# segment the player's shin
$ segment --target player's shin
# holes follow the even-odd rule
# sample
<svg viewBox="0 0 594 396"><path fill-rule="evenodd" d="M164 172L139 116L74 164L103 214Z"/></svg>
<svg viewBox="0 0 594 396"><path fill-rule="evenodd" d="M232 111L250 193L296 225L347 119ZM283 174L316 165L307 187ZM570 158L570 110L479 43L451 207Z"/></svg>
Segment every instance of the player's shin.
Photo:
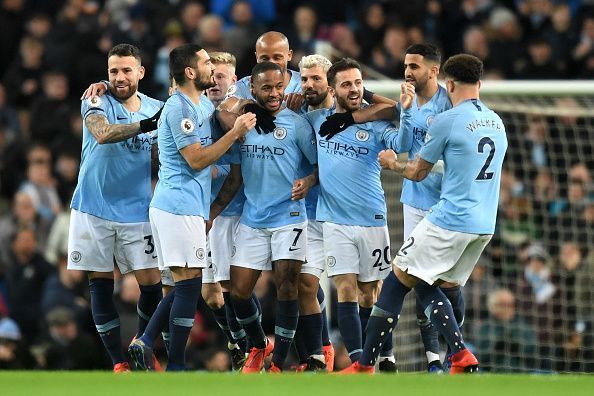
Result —
<svg viewBox="0 0 594 396"><path fill-rule="evenodd" d="M120 320L113 299L114 279L93 278L89 282L91 301L91 310L96 327L101 339L111 358L114 365L125 362L120 333Z"/></svg>
<svg viewBox="0 0 594 396"><path fill-rule="evenodd" d="M295 334L299 315L298 304L297 300L289 300L285 301L277 301L277 306L275 326L275 343L272 361L276 367L282 369Z"/></svg>

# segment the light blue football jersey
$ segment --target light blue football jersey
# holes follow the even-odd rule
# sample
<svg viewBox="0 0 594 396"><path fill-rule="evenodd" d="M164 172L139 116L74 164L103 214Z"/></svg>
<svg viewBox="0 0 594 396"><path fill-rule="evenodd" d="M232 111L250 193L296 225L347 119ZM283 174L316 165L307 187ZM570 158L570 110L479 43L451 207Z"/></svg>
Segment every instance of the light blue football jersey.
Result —
<svg viewBox="0 0 594 396"><path fill-rule="evenodd" d="M400 119L400 136L398 148L401 152L408 152L409 159L413 159L417 155L424 143L427 131L433 120L436 115L450 109L452 107L445 88L439 86L438 90L429 101L419 108L417 102L416 95L411 108L406 110L402 109ZM423 181L415 182L404 178L401 198L401 202L409 206L423 210L428 210L439 201L441 188L442 174L432 172Z"/></svg>
<svg viewBox="0 0 594 396"><path fill-rule="evenodd" d="M224 209L219 216L240 216L243 211L243 207L245 200L245 196L243 190L243 184L229 204ZM240 164L241 160L239 150L239 144L237 143L232 146L230 151L221 157L221 159L216 163L219 165L228 167L230 171L231 164Z"/></svg>
<svg viewBox="0 0 594 396"><path fill-rule="evenodd" d="M213 166L217 169L217 174L215 178L212 178L211 187L211 198L210 203L212 203L216 198L221 189L224 182L230 171L230 165L217 163Z"/></svg>
<svg viewBox="0 0 594 396"><path fill-rule="evenodd" d="M317 162L315 139L313 131L306 119L290 110L285 108L276 114L275 123L276 127L273 132L266 134L259 134L253 129L248 132L244 142L240 144L241 164L246 200L240 222L254 228L273 228L303 222L307 220L304 200L292 201L291 196L293 184L302 174L302 167L301 162L305 156L311 165Z"/></svg>
<svg viewBox="0 0 594 396"><path fill-rule="evenodd" d="M227 92L226 97L235 97L239 99L256 99L251 95L250 84L251 76L248 75L242 78L229 88ZM295 93L301 93L301 76L299 72L287 69L287 72L291 74L291 78L288 84L285 88L284 94Z"/></svg>
<svg viewBox="0 0 594 396"><path fill-rule="evenodd" d="M100 145L83 122L83 136L81 162L77 185L72 198L71 208L107 220L124 223L148 222L148 210L151 197L151 147L154 139L148 134L141 134L121 142ZM139 112L130 112L113 96L108 92L102 96L91 98L82 102L80 110L84 121L89 115L96 114L105 116L110 124L124 124L133 123L152 116L162 107L163 103L140 93L141 106Z"/></svg>
<svg viewBox="0 0 594 396"><path fill-rule="evenodd" d="M399 130L387 121L375 121L362 124L352 125L329 140L316 134L317 142L320 189L316 217L318 221L327 221L338 224L362 226L382 226L386 224L386 203L380 179L381 168L377 159L379 152L387 148L395 149ZM323 109L310 112L306 116L316 132L329 115L334 114L334 109Z"/></svg>
<svg viewBox="0 0 594 396"><path fill-rule="evenodd" d="M444 229L473 234L494 234L499 198L501 171L504 158L508 145L505 128L500 117L479 100L467 100L452 109L437 115L428 131L427 141L419 153L424 160L434 163L443 156L445 167L440 201L432 208L427 216L428 220Z"/></svg>
<svg viewBox="0 0 594 396"><path fill-rule="evenodd" d="M211 190L211 167L209 166L199 171L193 170L178 150L198 142L204 147L213 144L211 119L215 108L210 100L202 97L198 104L194 104L188 97L178 90L167 101L159 121L158 134L159 156L160 165L159 172L159 179L151 202L151 206L173 214L181 215L200 216L208 220L210 206Z"/></svg>

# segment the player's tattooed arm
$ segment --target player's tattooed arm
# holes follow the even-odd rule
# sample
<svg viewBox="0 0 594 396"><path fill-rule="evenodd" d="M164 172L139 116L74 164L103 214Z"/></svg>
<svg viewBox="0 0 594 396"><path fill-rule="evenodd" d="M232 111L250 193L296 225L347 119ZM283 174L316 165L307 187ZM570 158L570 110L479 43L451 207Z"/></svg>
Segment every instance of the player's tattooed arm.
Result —
<svg viewBox="0 0 594 396"><path fill-rule="evenodd" d="M362 123L380 120L385 120L390 121L396 119L396 105L388 103L379 103L357 110L352 113L355 123Z"/></svg>
<svg viewBox="0 0 594 396"><path fill-rule="evenodd" d="M114 143L126 140L141 133L140 122L137 122L129 124L110 124L105 116L97 114L91 114L85 118L85 124L87 128L95 138L99 144Z"/></svg>
<svg viewBox="0 0 594 396"><path fill-rule="evenodd" d="M398 161L396 153L392 150L384 150L379 153L378 158L379 162L383 169L390 169L410 180L419 181L425 179L432 169L434 164L424 160L418 154L413 160L403 161Z"/></svg>
<svg viewBox="0 0 594 396"><path fill-rule="evenodd" d="M225 208L232 200L243 183L241 172L241 168L239 164L231 164L230 173L226 178L217 196L210 206L210 215L209 217L210 221L214 220Z"/></svg>

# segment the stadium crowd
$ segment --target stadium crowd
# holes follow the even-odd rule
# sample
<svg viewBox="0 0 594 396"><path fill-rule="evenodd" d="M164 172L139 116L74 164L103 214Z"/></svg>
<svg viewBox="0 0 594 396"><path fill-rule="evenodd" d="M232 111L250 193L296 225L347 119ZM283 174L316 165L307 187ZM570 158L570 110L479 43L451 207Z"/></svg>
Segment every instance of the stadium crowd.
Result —
<svg viewBox="0 0 594 396"><path fill-rule="evenodd" d="M91 315L85 273L66 270L70 199L77 183L82 137L79 96L90 83L106 78L106 54L116 43L131 43L141 48L147 73L140 86L141 92L165 100L169 86L168 57L170 50L185 42L196 42L207 50L228 51L237 56L237 76L246 76L254 64L253 47L257 36L272 28L285 33L295 54L290 67L295 70L302 55L323 52L335 57L350 56L369 66L368 75L402 79L404 50L411 44L429 41L439 45L445 58L462 51L478 56L485 63L486 79L586 79L594 77L594 3L587 1L517 0L499 1L483 0L375 1L329 0L312 5L299 1L174 1L1 0L0 15L3 36L0 47L0 369L101 369L111 367L99 341ZM594 181L594 119L529 116L521 123L506 122L510 144L501 190L499 218L495 237L464 290L467 312L464 332L478 353L483 368L495 371L594 371ZM230 365L223 336L203 301L189 340L188 363L192 368L224 372ZM117 305L122 324L122 338L129 341L134 335L139 288L133 276L122 276L116 284ZM273 334L275 289L269 274L264 273L255 290L263 305L263 330ZM504 122L512 117L503 113Z"/></svg>

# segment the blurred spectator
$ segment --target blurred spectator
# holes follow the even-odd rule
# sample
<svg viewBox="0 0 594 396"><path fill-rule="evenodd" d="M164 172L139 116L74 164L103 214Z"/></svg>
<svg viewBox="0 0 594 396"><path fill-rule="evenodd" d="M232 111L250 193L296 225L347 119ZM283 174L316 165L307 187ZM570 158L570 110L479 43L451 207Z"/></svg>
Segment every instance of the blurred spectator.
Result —
<svg viewBox="0 0 594 396"><path fill-rule="evenodd" d="M154 77L153 77L156 88L155 97L164 101L169 96L168 94L170 82L169 77L169 53L175 48L185 43L182 33L181 26L177 21L171 21L166 24L164 31L165 37L165 42L157 51L154 69Z"/></svg>
<svg viewBox="0 0 594 396"><path fill-rule="evenodd" d="M41 310L43 315L47 315L52 310L58 307L66 307L72 311L76 316L80 324L84 323L90 313L90 308L88 300L86 300L84 294L86 287L84 280L86 279L84 271L74 270L67 270L67 255L62 255L58 258L57 271L48 277L43 287L41 302Z"/></svg>
<svg viewBox="0 0 594 396"><path fill-rule="evenodd" d="M229 355L227 352L219 350L212 350L207 356L204 363L205 369L210 372L225 372L229 370L230 366L230 362Z"/></svg>
<svg viewBox="0 0 594 396"><path fill-rule="evenodd" d="M550 28L551 24L550 16L552 12L552 2L549 0L524 0L519 2L519 12L520 10L522 24L526 38L531 39L541 36L546 30Z"/></svg>
<svg viewBox="0 0 594 396"><path fill-rule="evenodd" d="M13 140L20 136L21 131L18 113L15 108L10 105L7 100L6 90L4 84L0 83L0 123L6 130L6 139Z"/></svg>
<svg viewBox="0 0 594 396"><path fill-rule="evenodd" d="M292 28L288 31L287 36L290 44L293 50L293 56L291 62L294 69L298 69L298 64L303 56L316 53L316 48L318 25L318 16L314 7L308 4L299 6L295 11Z"/></svg>
<svg viewBox="0 0 594 396"><path fill-rule="evenodd" d="M131 342L132 338L136 336L137 322L138 318L137 311L137 305L140 294L140 290L137 282L133 274L127 274L122 276L119 285L119 291L117 292L116 303L117 311L119 315L121 326L121 338L123 343L127 345Z"/></svg>
<svg viewBox="0 0 594 396"><path fill-rule="evenodd" d="M488 311L485 303L490 295L499 287L498 282L491 273L492 264L484 254L479 260L475 266L468 281L462 289L465 304L464 325L462 329L463 333L468 335L472 341L472 335L476 333L481 323L488 318Z"/></svg>
<svg viewBox="0 0 594 396"><path fill-rule="evenodd" d="M522 31L520 27L516 16L510 10L500 7L493 10L489 16L488 25L492 35L492 41L491 46L492 58L498 60L499 66L506 78L510 78L514 77L526 52L524 44L522 40Z"/></svg>
<svg viewBox="0 0 594 396"><path fill-rule="evenodd" d="M542 34L550 45L552 53L552 59L556 60L567 74L572 72L570 63L570 59L571 50L574 46L577 39L575 26L572 20L569 5L563 3L559 3L554 6L551 16L551 26Z"/></svg>
<svg viewBox="0 0 594 396"><path fill-rule="evenodd" d="M184 3L181 9L179 16L182 26L182 30L184 38L186 42L192 42L195 36L198 32L199 25L202 18L206 14L205 7L199 1L195 1L191 0Z"/></svg>
<svg viewBox="0 0 594 396"><path fill-rule="evenodd" d="M527 371L535 368L535 357L537 341L534 331L531 326L516 314L515 299L513 293L507 289L498 289L488 296L488 306L489 316L476 333L475 341L478 352L478 358L481 363L481 369L492 372L510 372Z"/></svg>
<svg viewBox="0 0 594 396"><path fill-rule="evenodd" d="M25 29L28 35L42 42L46 45L48 44L46 41L49 34L52 28L52 21L48 14L41 13L35 13L29 17L26 23L26 27Z"/></svg>
<svg viewBox="0 0 594 396"><path fill-rule="evenodd" d="M364 10L361 22L355 33L357 41L361 48L361 57L367 59L371 56L374 48L383 41L386 30L386 11L380 2L371 2Z"/></svg>
<svg viewBox="0 0 594 396"><path fill-rule="evenodd" d="M78 174L80 162L79 155L69 151L63 151L58 154L55 165L55 171L57 183L57 190L63 207L68 207L77 184Z"/></svg>
<svg viewBox="0 0 594 396"><path fill-rule="evenodd" d="M372 52L371 61L372 66L382 73L391 78L401 79L404 75L404 57L406 49L408 45L406 29L399 25L392 25L387 27L383 41L381 46L375 47Z"/></svg>
<svg viewBox="0 0 594 396"><path fill-rule="evenodd" d="M4 75L4 81L9 102L21 109L30 106L31 102L41 90L41 77L44 70L42 61L44 52L44 46L40 41L30 37L24 37L20 42L19 57L12 57L13 61ZM28 131L28 121L25 129Z"/></svg>
<svg viewBox="0 0 594 396"><path fill-rule="evenodd" d="M0 76L3 76L7 69L11 60L15 58L18 52L19 44L24 28L25 13L24 4L25 0L3 0L0 4L0 26L2 26L2 40L0 40Z"/></svg>
<svg viewBox="0 0 594 396"><path fill-rule="evenodd" d="M6 276L6 280L8 292L8 300L11 316L18 324L26 341L31 342L38 335L39 325L41 318L41 296L44 283L53 271L51 267L37 251L37 244L34 232L28 229L22 229L17 231L12 240L12 260L9 264Z"/></svg>
<svg viewBox="0 0 594 396"><path fill-rule="evenodd" d="M33 367L33 359L27 351L27 347L23 342L20 330L16 322L9 318L0 316L0 370L18 370L29 369Z"/></svg>
<svg viewBox="0 0 594 396"><path fill-rule="evenodd" d="M42 368L50 370L93 370L110 367L99 358L102 354L95 341L88 335L80 331L73 313L70 309L63 307L56 307L45 315L49 334L44 346L45 351L43 359L44 366Z"/></svg>
<svg viewBox="0 0 594 396"><path fill-rule="evenodd" d="M254 51L254 46L257 39L265 30L264 26L254 21L254 17L252 5L249 1L235 1L232 6L230 14L231 23L232 22L224 34L226 47L221 46L218 51L223 50L228 51L237 57L237 64L241 69L240 71L241 75L248 74L255 62ZM297 44L289 39L290 46L293 48Z"/></svg>
<svg viewBox="0 0 594 396"><path fill-rule="evenodd" d="M490 46L485 31L480 26L471 26L463 33L463 51L477 57L483 61L484 69L490 72L499 71L499 66L497 61L492 58Z"/></svg>
<svg viewBox="0 0 594 396"><path fill-rule="evenodd" d="M581 30L579 34L578 42L573 50L572 55L574 61L581 65L580 69L584 68L583 66L594 53L594 15L586 15L583 20Z"/></svg>
<svg viewBox="0 0 594 396"><path fill-rule="evenodd" d="M547 80L548 79L559 79L563 78L563 72L560 65L556 62L552 56L552 50L548 41L545 38L537 37L532 39L528 45L528 50L529 58L520 67L518 71L518 77L525 79Z"/></svg>
<svg viewBox="0 0 594 396"><path fill-rule="evenodd" d="M42 79L42 94L34 99L31 105L31 119L36 121L31 124L30 128L31 140L40 142L50 146L54 140L59 139L62 135L67 134L70 115L73 107L69 100L69 91L68 78L64 73L56 71L48 71L43 74Z"/></svg>
<svg viewBox="0 0 594 396"><path fill-rule="evenodd" d="M33 230L37 241L37 246L45 246L45 242L51 225L52 224L37 214L31 197L23 192L15 194L11 212L0 218L0 273L5 271L7 265L12 261L11 248L11 240L18 230L23 229Z"/></svg>
<svg viewBox="0 0 594 396"><path fill-rule="evenodd" d="M276 9L274 0L238 0L241 2L247 2L251 7L253 14L255 23L259 24L272 23L276 18ZM229 24L232 19L233 8L237 0L210 0L210 10L211 12L220 16Z"/></svg>
<svg viewBox="0 0 594 396"><path fill-rule="evenodd" d="M223 32L223 20L217 15L210 14L202 17L199 27L198 34L195 41L207 51L223 50L227 50L227 44Z"/></svg>
<svg viewBox="0 0 594 396"><path fill-rule="evenodd" d="M68 238L70 218L70 210L65 210L59 214L53 222L47 238L47 243L44 252L44 258L52 265L57 266L61 256L67 256L68 252Z"/></svg>
<svg viewBox="0 0 594 396"><path fill-rule="evenodd" d="M28 156L27 177L26 181L22 184L19 191L23 192L31 197L35 208L38 214L45 220L52 221L56 215L60 212L62 206L55 186L55 181L52 176L51 155L48 148L42 145L35 145L29 151Z"/></svg>
<svg viewBox="0 0 594 396"><path fill-rule="evenodd" d="M356 41L353 33L349 27L345 24L336 24L331 27L329 39L334 48L336 48L339 52L338 57L345 57L359 58L361 54L361 49Z"/></svg>

